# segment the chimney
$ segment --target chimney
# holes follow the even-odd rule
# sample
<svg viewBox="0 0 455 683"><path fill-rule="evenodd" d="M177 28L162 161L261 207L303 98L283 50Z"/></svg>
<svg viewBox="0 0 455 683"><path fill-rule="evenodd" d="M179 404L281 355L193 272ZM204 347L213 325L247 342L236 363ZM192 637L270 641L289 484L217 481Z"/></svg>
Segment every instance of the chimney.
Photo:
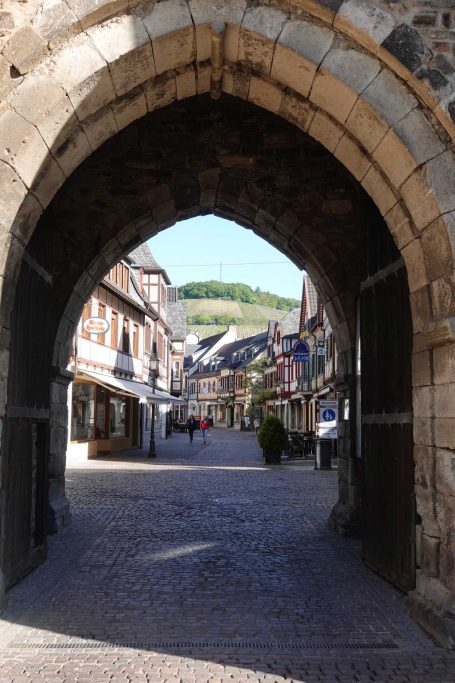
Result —
<svg viewBox="0 0 455 683"><path fill-rule="evenodd" d="M228 325L228 332L232 333L236 341L237 339L237 328L236 324L232 324L232 323Z"/></svg>

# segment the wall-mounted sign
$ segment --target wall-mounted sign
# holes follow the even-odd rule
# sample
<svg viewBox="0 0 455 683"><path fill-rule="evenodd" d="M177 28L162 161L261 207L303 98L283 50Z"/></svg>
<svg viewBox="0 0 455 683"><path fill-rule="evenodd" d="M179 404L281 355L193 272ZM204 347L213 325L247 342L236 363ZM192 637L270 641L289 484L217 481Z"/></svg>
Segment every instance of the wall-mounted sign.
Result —
<svg viewBox="0 0 455 683"><path fill-rule="evenodd" d="M95 317L88 317L83 323L83 328L87 333L91 334L100 335L105 334L109 330L110 326L108 322L105 318Z"/></svg>
<svg viewBox="0 0 455 683"><path fill-rule="evenodd" d="M337 400L329 400L319 399L319 421L316 426L317 432L317 436L320 437L336 439L337 435L338 404Z"/></svg>
<svg viewBox="0 0 455 683"><path fill-rule="evenodd" d="M310 355L310 350L308 344L303 340L301 340L296 342L293 349L293 362L308 362Z"/></svg>
<svg viewBox="0 0 455 683"><path fill-rule="evenodd" d="M323 340L318 340L317 345L317 355L320 356L325 356L325 341Z"/></svg>

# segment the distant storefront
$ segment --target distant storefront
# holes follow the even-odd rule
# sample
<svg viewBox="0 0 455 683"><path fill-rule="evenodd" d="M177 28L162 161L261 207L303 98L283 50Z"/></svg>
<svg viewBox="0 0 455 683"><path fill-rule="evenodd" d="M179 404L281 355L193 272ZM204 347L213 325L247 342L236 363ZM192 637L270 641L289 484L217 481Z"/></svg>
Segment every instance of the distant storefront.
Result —
<svg viewBox="0 0 455 683"><path fill-rule="evenodd" d="M133 416L138 414L138 399L133 397L118 393L92 382L76 380L72 384L70 439L72 453L77 449L77 444L84 445L83 449L88 456L92 456L106 452L112 452L137 445L137 424L133 424Z"/></svg>

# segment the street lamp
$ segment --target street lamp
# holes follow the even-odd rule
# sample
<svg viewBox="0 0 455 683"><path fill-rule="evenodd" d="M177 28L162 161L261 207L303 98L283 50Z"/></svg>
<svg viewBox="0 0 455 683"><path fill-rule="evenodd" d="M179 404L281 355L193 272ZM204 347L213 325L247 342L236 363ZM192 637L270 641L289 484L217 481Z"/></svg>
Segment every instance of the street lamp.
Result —
<svg viewBox="0 0 455 683"><path fill-rule="evenodd" d="M155 431L155 403L153 399L152 401L151 425L150 432L150 440L149 451L148 458L156 458ZM155 393L156 378L158 374L158 359L155 357L151 357L149 361L149 369L153 382L152 387L152 391L154 395Z"/></svg>

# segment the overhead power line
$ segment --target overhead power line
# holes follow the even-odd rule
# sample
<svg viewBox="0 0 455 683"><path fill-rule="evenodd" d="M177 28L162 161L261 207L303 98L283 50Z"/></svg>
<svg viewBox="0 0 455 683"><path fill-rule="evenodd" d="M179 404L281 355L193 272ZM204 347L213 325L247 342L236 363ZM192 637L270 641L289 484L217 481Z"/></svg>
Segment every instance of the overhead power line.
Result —
<svg viewBox="0 0 455 683"><path fill-rule="evenodd" d="M287 261L269 261L265 262L242 262L228 263L222 262L221 265L224 266L239 266L262 265L279 264L283 264L290 263ZM182 264L167 264L163 266L164 268L179 267L207 267L220 266L220 262L215 263L211 263L195 264L188 263Z"/></svg>

